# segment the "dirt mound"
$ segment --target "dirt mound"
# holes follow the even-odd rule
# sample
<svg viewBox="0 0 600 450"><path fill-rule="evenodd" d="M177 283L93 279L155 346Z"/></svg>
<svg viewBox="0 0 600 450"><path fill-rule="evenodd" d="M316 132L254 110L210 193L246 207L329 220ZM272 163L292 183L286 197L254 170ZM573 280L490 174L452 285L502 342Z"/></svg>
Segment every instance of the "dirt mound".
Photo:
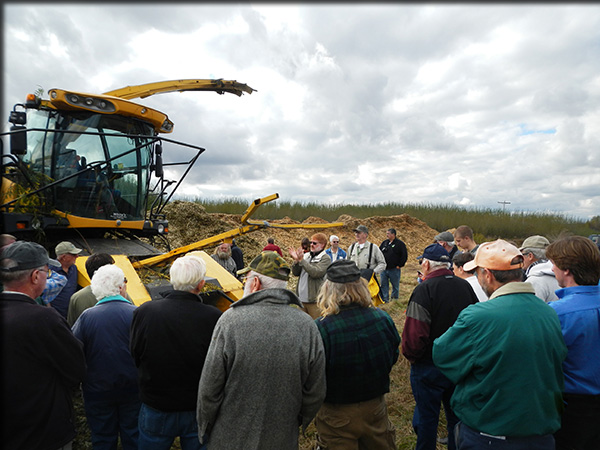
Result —
<svg viewBox="0 0 600 450"><path fill-rule="evenodd" d="M398 238L406 243L410 262L414 262L428 244L433 243L433 238L438 232L420 220L405 214L385 217L376 216L365 219L358 219L348 215L341 215L336 222L345 223L341 227L301 229L292 229L268 227L234 238L244 254L244 261L247 263L259 253L266 244L269 237L274 238L276 244L282 248L285 259L291 262L287 249L291 247L299 247L302 239L318 232L323 232L328 236L335 233L340 239L340 246L346 250L355 241L353 229L360 224L367 226L369 230L369 240L377 245L386 239L386 231L390 228L396 228ZM164 211L169 221L169 239L172 248L190 244L194 242L234 228L241 227L241 215L227 214L210 214L199 204L191 202L175 201L166 206ZM301 222L305 224L327 224L325 220L312 216ZM300 224L288 217L282 219L268 221L272 224ZM205 249L208 253L212 253L214 247ZM260 218L260 210L256 215Z"/></svg>

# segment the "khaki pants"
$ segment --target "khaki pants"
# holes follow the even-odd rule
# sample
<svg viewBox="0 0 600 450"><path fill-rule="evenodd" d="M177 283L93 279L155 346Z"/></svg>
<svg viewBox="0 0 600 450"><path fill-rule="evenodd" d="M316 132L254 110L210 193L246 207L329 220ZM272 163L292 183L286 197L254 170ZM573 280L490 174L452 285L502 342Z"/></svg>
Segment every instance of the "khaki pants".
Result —
<svg viewBox="0 0 600 450"><path fill-rule="evenodd" d="M316 302L302 302L303 307L306 313L307 312L313 319L317 319L321 316L321 312Z"/></svg>
<svg viewBox="0 0 600 450"><path fill-rule="evenodd" d="M350 404L336 404L324 403L316 415L317 441L320 448L324 450L395 450L395 430L388 417L384 395L372 400Z"/></svg>

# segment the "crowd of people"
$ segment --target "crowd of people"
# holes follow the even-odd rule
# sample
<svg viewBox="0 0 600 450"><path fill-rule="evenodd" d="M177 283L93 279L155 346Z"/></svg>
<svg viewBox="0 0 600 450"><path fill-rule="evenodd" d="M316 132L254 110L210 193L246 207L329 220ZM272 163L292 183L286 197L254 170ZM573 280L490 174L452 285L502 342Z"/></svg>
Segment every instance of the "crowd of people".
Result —
<svg viewBox="0 0 600 450"><path fill-rule="evenodd" d="M289 247L290 265L273 239L246 267L228 242L219 245L212 258L243 282L244 295L224 312L202 302L207 263L194 251L174 260L169 271L171 287L158 299L135 306L127 292L127 278L108 253L89 255L84 265L92 284L78 291L76 261L82 250L66 240L55 247L55 261L41 245L2 234L0 256L2 343L2 448L14 450L71 450L76 433L72 396L81 389L93 450L145 450L169 450L177 438L182 450L257 449L297 449L300 435L314 419L317 449L396 449L396 431L389 417L385 395L391 390L390 373L401 354L410 364L410 383L415 403L412 420L417 450L434 450L440 441L451 450L499 449L592 450L600 441L600 249L589 239L577 236L562 237L551 243L545 236L529 236L521 246L501 239L477 244L468 225L440 233L419 255L419 279L410 296L401 333L388 313L374 305L368 281L379 278L381 299L386 303L399 299L400 275L408 256L406 245L391 227L379 246L368 241L369 229L361 224L354 229L355 242L342 250L338 236L315 233L297 248ZM437 438L441 407L446 417L447 439ZM289 276L297 277L295 293L288 289Z"/></svg>

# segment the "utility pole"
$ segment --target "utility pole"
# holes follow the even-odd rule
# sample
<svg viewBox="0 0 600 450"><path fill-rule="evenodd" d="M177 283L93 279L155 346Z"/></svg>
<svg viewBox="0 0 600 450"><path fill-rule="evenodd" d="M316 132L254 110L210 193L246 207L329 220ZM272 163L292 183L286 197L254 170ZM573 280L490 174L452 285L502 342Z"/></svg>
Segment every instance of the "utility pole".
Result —
<svg viewBox="0 0 600 450"><path fill-rule="evenodd" d="M505 208L507 204L511 204L511 202L507 201L498 201L499 204L503 204L503 213L505 210Z"/></svg>

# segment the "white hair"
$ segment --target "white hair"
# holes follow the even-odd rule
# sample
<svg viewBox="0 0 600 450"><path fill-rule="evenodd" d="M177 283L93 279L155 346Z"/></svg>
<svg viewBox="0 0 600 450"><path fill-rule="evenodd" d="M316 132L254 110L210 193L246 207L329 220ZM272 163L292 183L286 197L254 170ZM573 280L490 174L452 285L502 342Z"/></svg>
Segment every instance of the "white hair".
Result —
<svg viewBox="0 0 600 450"><path fill-rule="evenodd" d="M97 299L97 300L101 300L106 297L118 295L120 294L120 287L125 286L125 279L124 272L118 267L116 265L108 264L97 269L92 277L91 284L91 288L92 292Z"/></svg>
<svg viewBox="0 0 600 450"><path fill-rule="evenodd" d="M335 235L331 235L329 239L331 244L332 241L333 243L333 240L338 240L339 242L339 237Z"/></svg>
<svg viewBox="0 0 600 450"><path fill-rule="evenodd" d="M170 281L175 290L190 292L194 290L200 282L204 280L206 273L206 265L203 259L199 256L188 254L175 260L171 266L170 271Z"/></svg>
<svg viewBox="0 0 600 450"><path fill-rule="evenodd" d="M441 268L449 269L450 267L450 262L433 261L426 258L423 258L428 261L429 261L431 271Z"/></svg>
<svg viewBox="0 0 600 450"><path fill-rule="evenodd" d="M261 290L268 289L287 289L287 281L274 278L261 274L255 271L250 271L246 277L250 278L255 276L258 277L261 283Z"/></svg>

